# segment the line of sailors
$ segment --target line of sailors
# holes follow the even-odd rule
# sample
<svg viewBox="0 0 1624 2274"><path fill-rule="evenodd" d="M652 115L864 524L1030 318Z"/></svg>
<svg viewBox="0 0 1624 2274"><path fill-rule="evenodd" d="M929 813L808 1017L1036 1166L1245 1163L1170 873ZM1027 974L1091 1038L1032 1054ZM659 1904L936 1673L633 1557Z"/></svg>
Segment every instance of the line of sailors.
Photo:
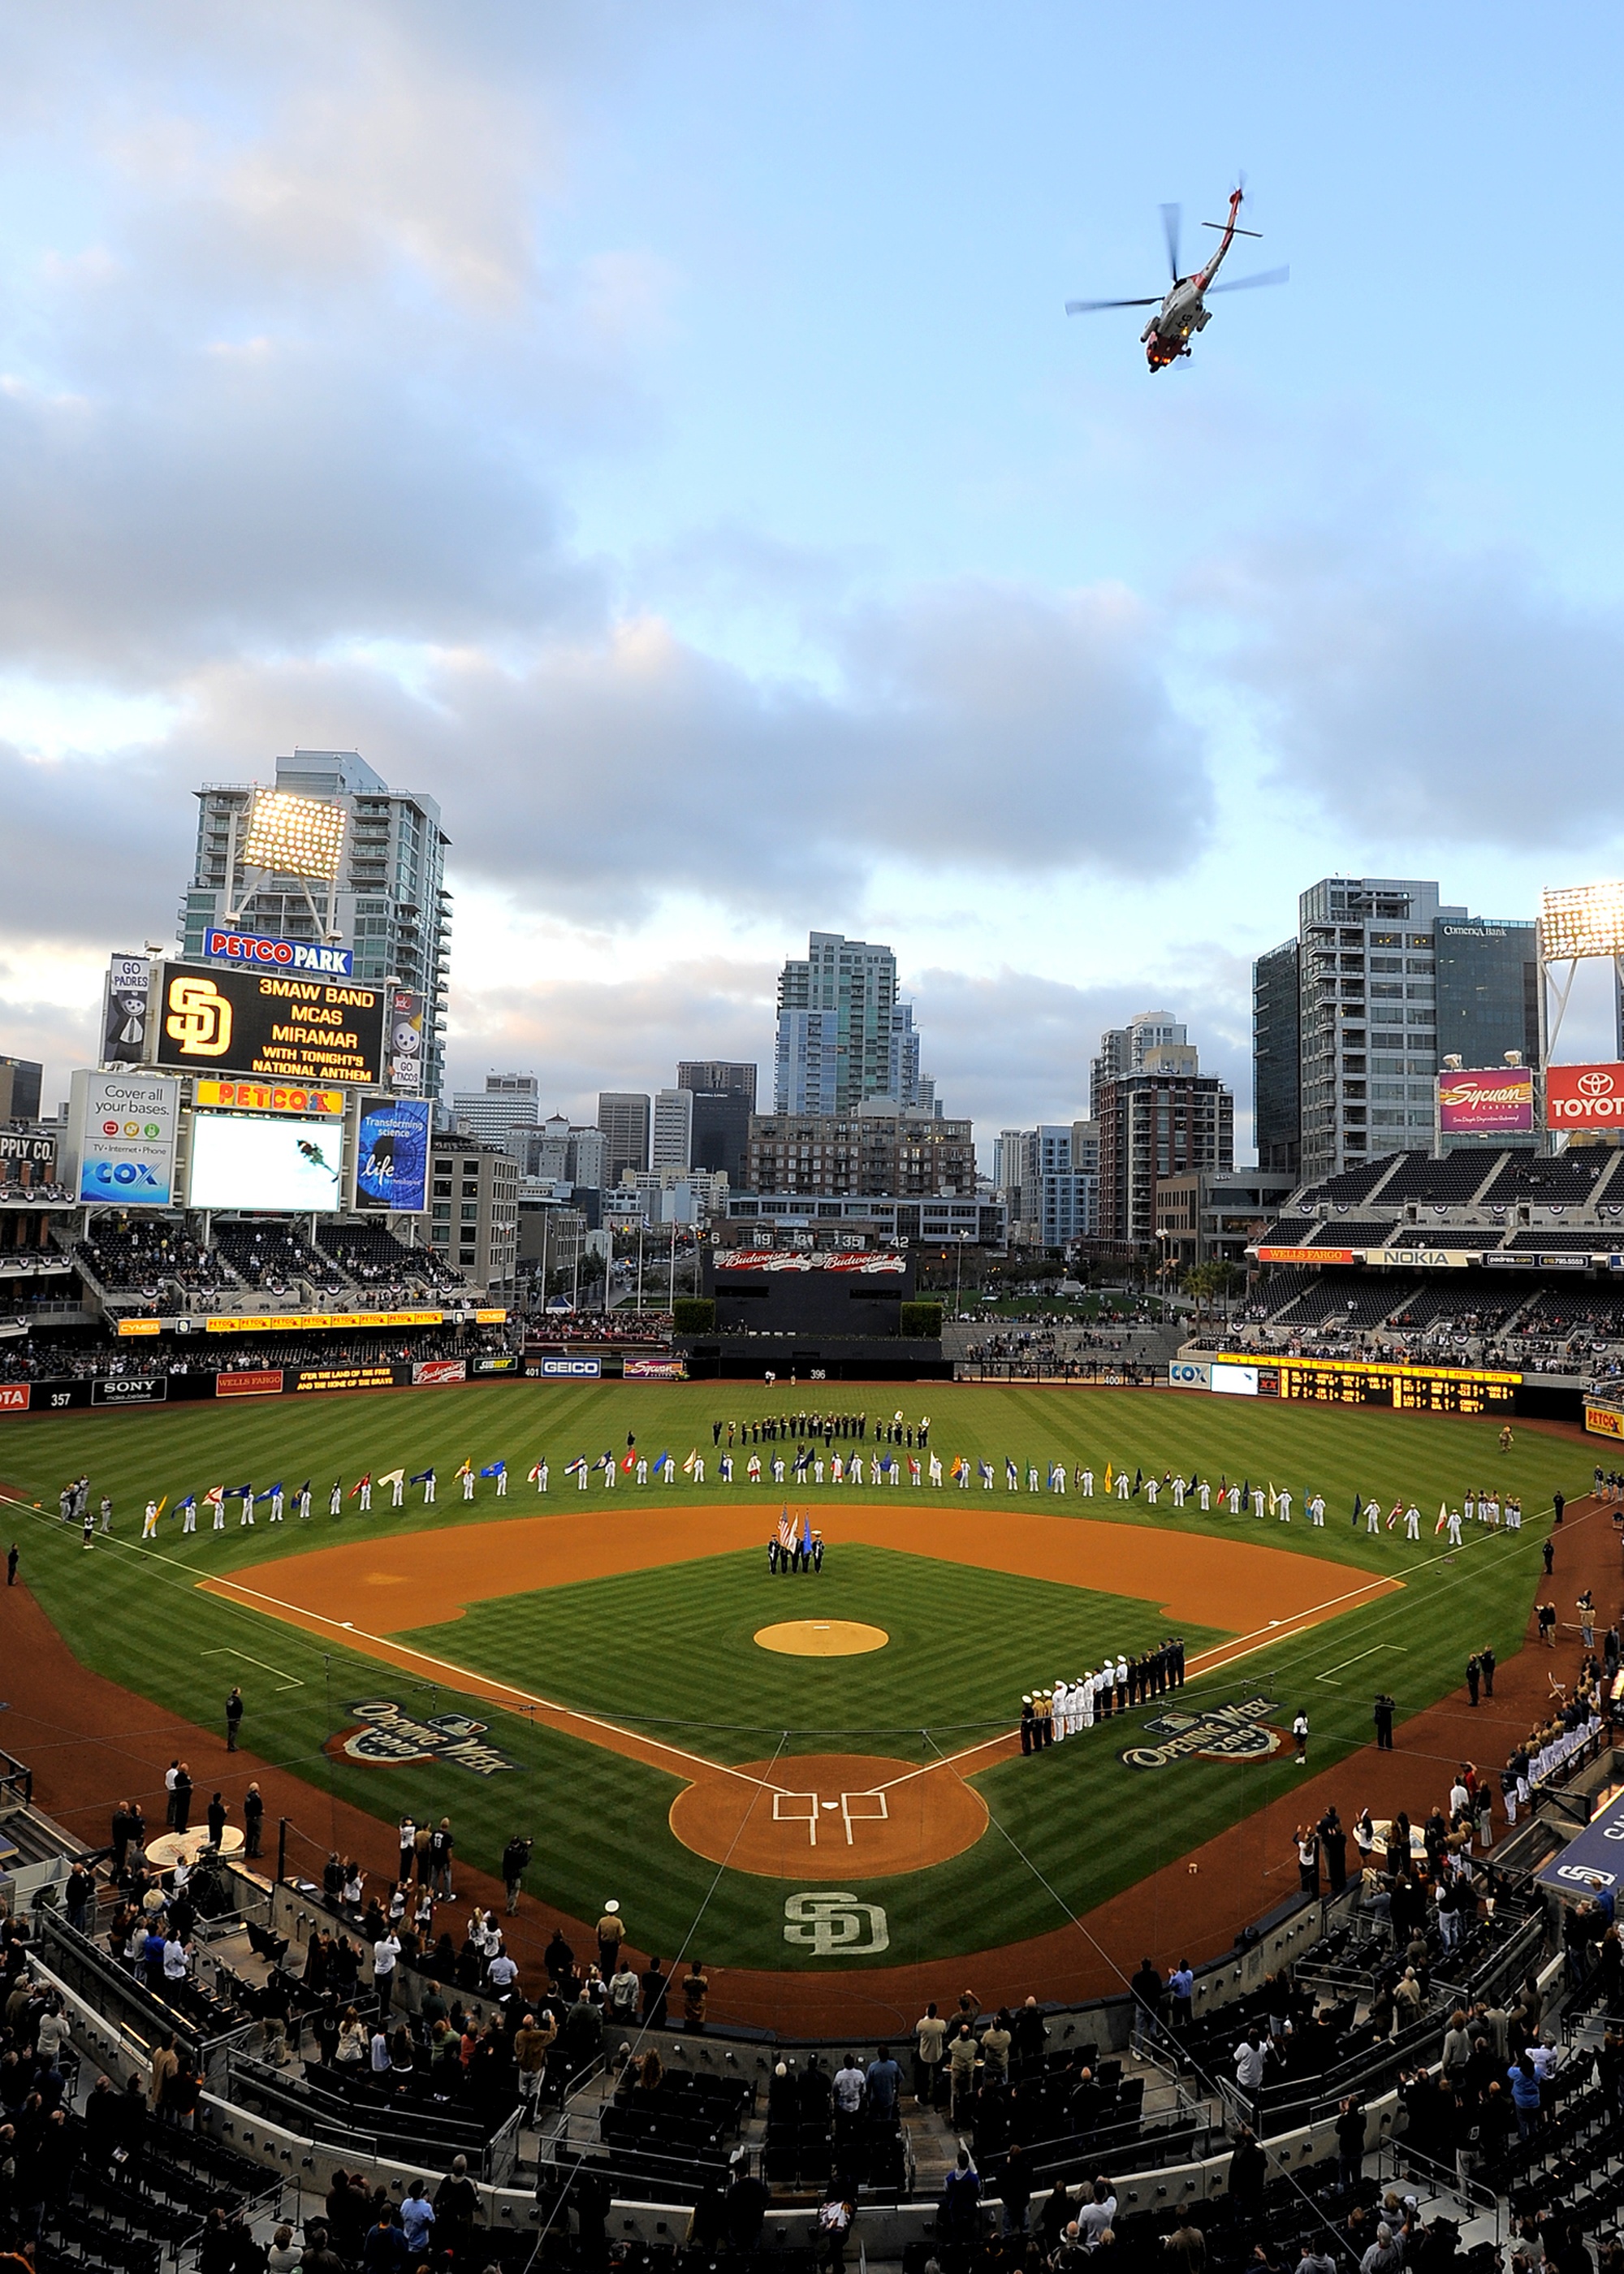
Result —
<svg viewBox="0 0 1624 2274"><path fill-rule="evenodd" d="M1172 1636L1151 1650L1130 1659L1124 1655L1104 1660L1100 1670L1086 1673L1078 1683L1055 1682L1050 1688L1022 1695L1019 1730L1022 1753L1030 1754L1166 1693L1169 1690L1184 1686L1185 1656L1183 1638Z"/></svg>

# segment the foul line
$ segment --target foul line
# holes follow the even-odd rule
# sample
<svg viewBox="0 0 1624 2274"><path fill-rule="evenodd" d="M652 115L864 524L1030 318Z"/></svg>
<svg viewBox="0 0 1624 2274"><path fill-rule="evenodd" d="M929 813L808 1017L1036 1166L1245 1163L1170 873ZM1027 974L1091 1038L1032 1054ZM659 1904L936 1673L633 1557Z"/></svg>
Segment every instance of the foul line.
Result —
<svg viewBox="0 0 1624 2274"><path fill-rule="evenodd" d="M289 1676L285 1671L230 1646L221 1646L200 1653L201 1657L214 1655L231 1655L270 1673L277 1678L280 1690L284 1690L305 1686L303 1678Z"/></svg>

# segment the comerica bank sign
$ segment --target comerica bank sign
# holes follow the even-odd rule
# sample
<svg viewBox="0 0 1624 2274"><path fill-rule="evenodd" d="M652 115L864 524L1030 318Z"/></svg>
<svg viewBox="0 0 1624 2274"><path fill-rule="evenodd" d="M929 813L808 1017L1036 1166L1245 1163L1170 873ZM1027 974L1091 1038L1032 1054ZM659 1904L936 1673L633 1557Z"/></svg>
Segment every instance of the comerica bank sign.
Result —
<svg viewBox="0 0 1624 2274"><path fill-rule="evenodd" d="M348 979L352 974L353 952L348 948L272 936L255 936L214 928L205 933L202 952L207 960L226 962L255 964Z"/></svg>

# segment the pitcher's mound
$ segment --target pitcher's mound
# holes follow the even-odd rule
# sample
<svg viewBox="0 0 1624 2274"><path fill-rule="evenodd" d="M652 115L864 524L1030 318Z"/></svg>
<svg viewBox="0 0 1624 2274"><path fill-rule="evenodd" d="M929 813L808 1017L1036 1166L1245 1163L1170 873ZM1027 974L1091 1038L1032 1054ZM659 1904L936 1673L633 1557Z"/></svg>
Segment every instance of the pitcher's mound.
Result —
<svg viewBox="0 0 1624 2274"><path fill-rule="evenodd" d="M801 1620L770 1624L756 1631L754 1639L757 1645L772 1652L795 1656L833 1657L871 1653L887 1645L890 1638L885 1630L866 1623L838 1620L823 1621Z"/></svg>
<svg viewBox="0 0 1624 2274"><path fill-rule="evenodd" d="M685 1847L711 1861L755 1875L801 1881L860 1879L914 1871L946 1861L975 1843L988 1825L988 1811L980 1796L950 1768L873 1757L798 1755L707 1774L680 1794L669 1811L670 1828Z"/></svg>

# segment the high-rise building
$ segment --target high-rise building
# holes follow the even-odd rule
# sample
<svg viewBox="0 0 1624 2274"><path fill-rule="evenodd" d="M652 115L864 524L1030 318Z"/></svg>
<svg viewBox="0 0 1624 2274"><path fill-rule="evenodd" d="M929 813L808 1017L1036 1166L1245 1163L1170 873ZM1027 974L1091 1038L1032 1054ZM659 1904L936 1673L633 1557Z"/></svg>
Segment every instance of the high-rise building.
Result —
<svg viewBox="0 0 1624 2274"><path fill-rule="evenodd" d="M1299 943L1294 939L1257 959L1253 967L1253 1098L1254 1139L1260 1169L1295 1171L1301 1164Z"/></svg>
<svg viewBox="0 0 1624 2274"><path fill-rule="evenodd" d="M754 1111L756 1104L758 1068L755 1063L712 1060L679 1061L676 1086L697 1095L738 1092L748 1096L749 1111Z"/></svg>
<svg viewBox="0 0 1624 2274"><path fill-rule="evenodd" d="M880 1195L894 1198L974 1197L976 1186L972 1123L915 1111L898 1115L887 1111L887 1101L876 1100L850 1116L758 1115L750 1122L748 1189L756 1194Z"/></svg>
<svg viewBox="0 0 1624 2274"><path fill-rule="evenodd" d="M1254 965L1254 1093L1259 1104L1260 1165L1300 1168L1304 1178L1335 1173L1388 1151L1432 1148L1435 1122L1435 1082L1442 1053L1458 1055L1468 1066L1495 1066L1514 1050L1532 1066L1538 1058L1537 934L1532 922L1476 919L1462 907L1441 904L1432 880L1327 877L1300 894L1298 937ZM1294 947L1297 960L1299 1156L1291 1161L1291 1089L1283 1067L1289 1036L1289 958ZM1479 1140L1446 1140L1447 1148ZM1267 1098L1268 1155L1263 1151Z"/></svg>
<svg viewBox="0 0 1624 2274"><path fill-rule="evenodd" d="M1185 1028L1161 1012L1143 1014L1125 1030L1107 1031L1095 1061L1099 1162L1097 1228L1099 1236L1148 1248L1156 1234L1156 1191L1162 1180L1200 1171L1229 1171L1233 1166L1233 1098L1220 1077L1199 1073L1198 1051L1188 1041Z"/></svg>
<svg viewBox="0 0 1624 2274"><path fill-rule="evenodd" d="M199 790L199 813L193 875L177 914L182 956L197 959L208 930L227 927L244 932L350 947L357 979L376 983L390 977L425 997L424 1084L429 1096L441 1094L451 928L451 896L444 884L445 837L438 802L425 794L395 790L355 751L297 750L275 760L275 790L341 807L345 813L341 865L332 878L311 880L249 864L247 824L255 786L208 784Z"/></svg>
<svg viewBox="0 0 1624 2274"><path fill-rule="evenodd" d="M539 1123L539 1084L533 1073L488 1073L483 1091L455 1093L451 1103L454 1126L480 1141L498 1145L522 1159L522 1134L535 1132Z"/></svg>
<svg viewBox="0 0 1624 2274"><path fill-rule="evenodd" d="M778 984L774 1095L776 1113L838 1115L849 1112L868 1097L888 1097L905 1111L925 1102L935 1111L934 1083L919 1073L919 1047L911 1006L898 1004L896 957L889 946L847 939L839 934L812 932L807 959L786 960Z"/></svg>
<svg viewBox="0 0 1624 2274"><path fill-rule="evenodd" d="M691 1167L694 1093L683 1088L659 1090L654 1094L650 1130L650 1169L657 1173L667 1171L687 1171Z"/></svg>
<svg viewBox="0 0 1624 2274"><path fill-rule="evenodd" d="M605 1137L604 1187L617 1186L627 1169L635 1172L648 1169L650 1132L650 1102L648 1094L599 1093L597 1126Z"/></svg>
<svg viewBox="0 0 1624 2274"><path fill-rule="evenodd" d="M1152 1010L1135 1014L1126 1028L1103 1031L1098 1053L1090 1064L1090 1118L1098 1120L1101 1093L1108 1082L1143 1069L1147 1051L1153 1049L1188 1048L1186 1027L1164 1010Z"/></svg>
<svg viewBox="0 0 1624 2274"><path fill-rule="evenodd" d="M498 1148L443 1131L435 1136L432 1158L430 1240L436 1251L467 1271L477 1284L491 1290L512 1285L516 1268L519 1171L510 1156Z"/></svg>
<svg viewBox="0 0 1624 2274"><path fill-rule="evenodd" d="M39 1062L26 1061L10 1057L0 1057L0 1123L14 1120L34 1122L40 1118L42 1088L42 1066Z"/></svg>

